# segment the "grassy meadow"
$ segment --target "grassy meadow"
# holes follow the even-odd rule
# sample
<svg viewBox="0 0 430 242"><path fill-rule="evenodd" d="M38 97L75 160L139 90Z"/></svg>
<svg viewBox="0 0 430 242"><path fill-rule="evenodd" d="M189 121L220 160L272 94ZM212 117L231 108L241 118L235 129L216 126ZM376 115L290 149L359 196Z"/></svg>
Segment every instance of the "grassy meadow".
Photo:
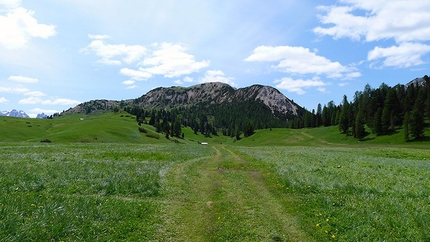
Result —
<svg viewBox="0 0 430 242"><path fill-rule="evenodd" d="M370 137L361 142L339 134L337 127L297 130L281 129L259 130L252 136L235 142L229 137L217 136L209 138L193 134L192 130L184 129L185 140L179 139L179 143L168 141L161 135L157 138L138 131L134 117L123 114L105 114L97 116L65 116L50 120L23 119L0 117L0 241L430 241L430 149L425 141L405 143L401 141L402 130L388 137ZM154 128L144 125L150 134L155 134ZM210 145L200 145L196 142L207 141ZM49 139L53 143L40 143L44 139Z"/></svg>

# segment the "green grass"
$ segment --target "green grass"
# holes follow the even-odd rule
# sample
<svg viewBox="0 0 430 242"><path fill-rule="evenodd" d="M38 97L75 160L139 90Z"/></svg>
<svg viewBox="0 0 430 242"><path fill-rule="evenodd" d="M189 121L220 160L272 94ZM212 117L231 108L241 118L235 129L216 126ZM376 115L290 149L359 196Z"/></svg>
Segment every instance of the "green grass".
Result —
<svg viewBox="0 0 430 242"><path fill-rule="evenodd" d="M231 137L195 135L191 129L184 128L185 139L174 138L181 143L175 143L156 133L153 127L143 124L148 133L140 133L132 115L107 113L95 116L64 116L52 120L24 119L0 117L0 241L260 241L430 241L430 150L426 140L404 143L402 129L390 135L376 137L369 133L364 142L340 134L337 127L295 130L287 129L257 130L254 135L235 142ZM40 143L41 139L49 139L53 143ZM198 142L209 142L208 146L198 145ZM159 140L147 136L159 135Z"/></svg>
<svg viewBox="0 0 430 242"><path fill-rule="evenodd" d="M165 143L170 141L163 139L157 139L149 137L145 134L138 131L138 127L134 117L126 113L107 113L98 115L69 115L63 116L53 119L28 119L5 117L0 117L0 127L1 131L0 142L39 142L44 139L48 139L54 142L74 142L97 143ZM143 125L148 131L150 135L154 135L156 130L151 126Z"/></svg>
<svg viewBox="0 0 430 242"><path fill-rule="evenodd" d="M430 151L426 149L369 147L364 149L345 147L250 147L225 145L205 146L194 144L176 144L171 142L166 144L72 143L1 143L0 166L0 241L105 241L109 240L208 241L371 241L428 241L430 237L428 229L430 225Z"/></svg>
<svg viewBox="0 0 430 242"><path fill-rule="evenodd" d="M427 229L430 225L430 150L403 148L368 148L364 149L350 148L315 148L305 147L287 148L271 147L249 148L241 147L236 149L250 159L263 163L270 167L273 183L286 194L297 197L300 201L292 212L300 217L303 228L318 241L334 239L341 241L430 241L430 233Z"/></svg>
<svg viewBox="0 0 430 242"><path fill-rule="evenodd" d="M195 152L195 147L168 145L144 145L94 144L44 144L36 145L29 143L4 143L1 145L0 164L0 221L0 241L92 241L121 240L125 239L133 241L149 240L157 237L157 231L162 223L160 211L165 188L163 184L164 175L169 166L192 158L196 155L206 154L207 150Z"/></svg>

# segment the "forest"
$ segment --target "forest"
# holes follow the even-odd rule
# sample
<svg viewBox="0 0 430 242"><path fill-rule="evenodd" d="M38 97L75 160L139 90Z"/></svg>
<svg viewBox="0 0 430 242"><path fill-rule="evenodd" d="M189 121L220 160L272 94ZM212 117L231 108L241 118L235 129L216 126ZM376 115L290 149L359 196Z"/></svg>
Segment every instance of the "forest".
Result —
<svg viewBox="0 0 430 242"><path fill-rule="evenodd" d="M424 135L424 130L426 126L426 118L430 120L430 79L426 74L420 81L412 82L406 85L398 85L391 87L383 83L377 88L373 88L368 84L365 86L363 91L357 91L354 96L352 101L348 101L347 97L345 94L341 103L336 106L332 100L323 107L319 104L316 111L306 112L303 117L296 118L288 124L290 128L308 128L338 125L340 132L354 137L361 141L366 135L366 127L373 133L377 135L386 135L392 133L398 128L403 127L405 131L405 142L414 139L421 139Z"/></svg>

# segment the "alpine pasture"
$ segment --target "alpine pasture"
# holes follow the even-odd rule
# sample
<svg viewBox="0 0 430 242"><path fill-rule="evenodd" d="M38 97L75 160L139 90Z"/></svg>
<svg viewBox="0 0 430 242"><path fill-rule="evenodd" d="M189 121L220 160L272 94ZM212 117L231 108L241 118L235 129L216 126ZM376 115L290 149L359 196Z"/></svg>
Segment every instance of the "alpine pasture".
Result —
<svg viewBox="0 0 430 242"><path fill-rule="evenodd" d="M363 142L340 134L336 127L297 130L287 129L259 130L252 136L236 141L229 137L219 136L207 137L196 135L189 129L183 129L185 139L168 140L149 126L143 125L148 133L140 133L132 115L107 113L99 115L85 116L73 115L41 120L0 117L0 241L430 241L430 151L427 141L404 143L401 129L389 136L377 137L370 136ZM197 142L209 142L202 146Z"/></svg>

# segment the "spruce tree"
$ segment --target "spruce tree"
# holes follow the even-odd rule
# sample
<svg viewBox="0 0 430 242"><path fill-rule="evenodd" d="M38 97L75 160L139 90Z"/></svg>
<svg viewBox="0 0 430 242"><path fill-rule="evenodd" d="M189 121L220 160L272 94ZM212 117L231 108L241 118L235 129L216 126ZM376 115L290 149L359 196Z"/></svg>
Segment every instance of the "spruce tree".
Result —
<svg viewBox="0 0 430 242"><path fill-rule="evenodd" d="M409 121L410 117L409 112L406 112L404 116L403 125L404 133L404 137L405 141L409 141Z"/></svg>
<svg viewBox="0 0 430 242"><path fill-rule="evenodd" d="M365 135L365 131L362 111L360 110L359 110L356 116L355 125L355 137L359 140L361 141L364 137Z"/></svg>

